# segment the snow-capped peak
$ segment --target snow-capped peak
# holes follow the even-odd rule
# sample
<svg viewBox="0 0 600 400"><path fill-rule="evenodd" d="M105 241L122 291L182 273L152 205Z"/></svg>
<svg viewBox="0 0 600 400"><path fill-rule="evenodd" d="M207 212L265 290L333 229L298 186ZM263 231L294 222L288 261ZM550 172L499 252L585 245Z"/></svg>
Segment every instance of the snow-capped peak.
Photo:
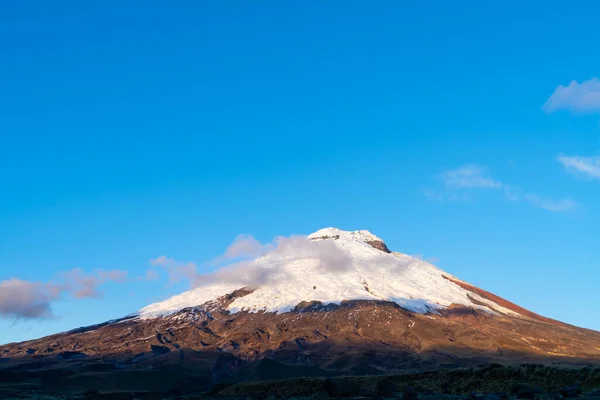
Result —
<svg viewBox="0 0 600 400"><path fill-rule="evenodd" d="M331 238L335 239L350 240L365 242L366 243L376 241L383 243L385 243L382 239L373 234L367 230L347 231L338 228L330 227L328 228L321 229L309 235L308 234L308 238L313 240Z"/></svg>
<svg viewBox="0 0 600 400"><path fill-rule="evenodd" d="M206 284L161 302L150 305L140 310L139 316L148 317L171 314L184 308L198 306L226 295L245 287L253 289L249 293L232 301L227 307L232 312L246 311L289 312L302 302L319 301L325 304L337 304L346 300L375 300L392 301L411 311L425 313L457 304L493 312L512 314L516 313L453 282L453 277L442 270L420 259L388 250L383 240L366 230L346 231L335 228L326 228L317 231L307 237L280 238L269 252L254 260L218 271L210 275Z"/></svg>

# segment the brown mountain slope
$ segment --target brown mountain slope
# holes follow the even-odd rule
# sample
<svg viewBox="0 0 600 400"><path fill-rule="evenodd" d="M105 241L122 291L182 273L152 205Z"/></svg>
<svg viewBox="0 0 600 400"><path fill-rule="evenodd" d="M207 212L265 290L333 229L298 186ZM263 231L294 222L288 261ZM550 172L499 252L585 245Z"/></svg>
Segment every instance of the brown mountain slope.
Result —
<svg viewBox="0 0 600 400"><path fill-rule="evenodd" d="M19 380L28 379L39 383L44 387L84 389L92 385L109 389L120 387L134 388L147 380L137 376L151 377L160 372L161 382L152 382L153 387L164 389L183 384L179 381L183 375L201 387L206 387L224 379L243 379L342 374L366 374L483 364L493 362L516 364L527 362L542 362L579 363L600 361L600 333L552 321L496 315L462 306L452 306L438 314L411 313L390 302L366 301L350 301L337 305L323 305L317 302L301 304L292 312L280 314L243 312L232 314L225 310L228 303L247 292L239 291L217 303L183 310L169 317L146 319L132 318L30 341L0 347L0 372ZM267 358L275 363L267 368L260 361Z"/></svg>
<svg viewBox="0 0 600 400"><path fill-rule="evenodd" d="M465 289L510 310L520 314L524 317L543 322L553 323L557 323L557 321L541 316L515 304L500 297L463 281L443 275L444 278Z"/></svg>

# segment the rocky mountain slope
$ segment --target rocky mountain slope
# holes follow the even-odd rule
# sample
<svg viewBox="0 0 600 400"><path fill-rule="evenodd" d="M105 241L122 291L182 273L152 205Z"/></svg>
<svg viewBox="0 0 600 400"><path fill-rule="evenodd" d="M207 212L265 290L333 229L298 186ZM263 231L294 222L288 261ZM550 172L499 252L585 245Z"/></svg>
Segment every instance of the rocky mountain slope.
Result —
<svg viewBox="0 0 600 400"><path fill-rule="evenodd" d="M516 364L530 362L578 364L600 361L600 333L572 326L537 315L497 296L464 282L421 260L389 250L383 240L366 231L349 232L327 227L307 237L282 239L255 259L243 261L205 277L202 285L190 291L147 307L125 318L32 341L0 346L0 380L47 387L83 389L88 387L167 390L174 387L207 387L224 380L272 379L299 376L325 376L347 374L374 374L493 363Z"/></svg>

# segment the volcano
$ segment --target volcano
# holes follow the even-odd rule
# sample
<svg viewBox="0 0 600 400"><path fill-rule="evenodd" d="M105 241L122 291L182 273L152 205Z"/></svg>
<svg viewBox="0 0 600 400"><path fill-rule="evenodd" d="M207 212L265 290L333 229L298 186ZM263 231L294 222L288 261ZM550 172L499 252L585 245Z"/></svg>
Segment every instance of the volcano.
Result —
<svg viewBox="0 0 600 400"><path fill-rule="evenodd" d="M380 374L489 364L556 363L574 365L593 363L600 361L600 332L579 328L541 316L466 282L420 259L390 250L382 239L365 230L354 231L326 228L305 237L281 238L255 258L241 261L198 279L195 289L146 307L124 318L31 341L0 346L0 374L5 381L58 390L113 389L136 390L205 389L219 382L311 376Z"/></svg>

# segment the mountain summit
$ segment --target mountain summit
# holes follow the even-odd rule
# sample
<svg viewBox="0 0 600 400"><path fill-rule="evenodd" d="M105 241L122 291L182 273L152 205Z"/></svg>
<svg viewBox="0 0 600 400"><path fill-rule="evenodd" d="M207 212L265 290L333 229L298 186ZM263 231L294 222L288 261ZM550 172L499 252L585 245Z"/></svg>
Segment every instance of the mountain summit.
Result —
<svg viewBox="0 0 600 400"><path fill-rule="evenodd" d="M31 341L0 346L0 373L15 377L17 385L23 375L61 390L89 389L91 381L96 389L158 390L206 388L224 380L228 381L306 376L391 373L445 367L467 366L493 362L508 364L528 362L575 364L600 361L600 332L579 328L543 317L463 281L420 259L390 250L382 239L365 230L354 231L326 228L307 236L279 238L272 244L254 250L230 265L198 278L194 289L147 307L127 317Z"/></svg>
<svg viewBox="0 0 600 400"><path fill-rule="evenodd" d="M420 313L433 312L454 305L461 305L495 314L520 315L514 311L477 293L467 289L458 280L442 270L420 259L400 253L390 251L383 240L366 230L346 231L335 228L324 228L305 237L280 239L275 247L262 256L229 269L229 274L220 273L205 278L212 283L202 285L192 290L144 308L138 315L142 317L163 316L213 300L239 289L246 288L251 291L244 296L237 298L226 307L233 313L241 311L286 313L292 310L302 302L318 301L324 304L337 304L350 300L365 300L392 301L407 310Z"/></svg>

